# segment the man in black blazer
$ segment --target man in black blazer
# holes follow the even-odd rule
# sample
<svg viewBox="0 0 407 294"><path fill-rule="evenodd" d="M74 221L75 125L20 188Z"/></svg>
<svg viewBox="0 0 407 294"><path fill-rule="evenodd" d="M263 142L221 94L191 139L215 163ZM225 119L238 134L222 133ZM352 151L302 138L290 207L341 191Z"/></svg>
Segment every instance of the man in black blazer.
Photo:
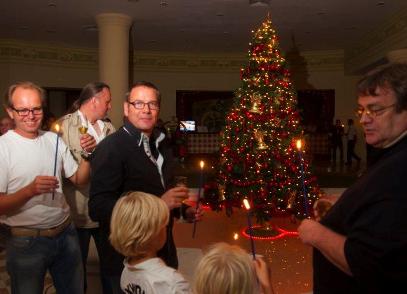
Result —
<svg viewBox="0 0 407 294"><path fill-rule="evenodd" d="M165 135L155 128L159 115L161 95L156 86L148 82L137 82L133 86L124 103L124 109L125 121L123 126L116 132L108 137L100 143L94 153L91 163L91 182L89 206L89 213L91 218L100 224L103 251L100 258L102 275L111 282L110 290L104 289L104 294L111 293L120 293L120 278L123 267L123 256L114 250L109 242L110 222L112 211L117 200L124 193L130 191L140 191L156 195L165 201L171 212L171 216L167 232L167 239L163 248L159 251L158 256L164 260L168 266L177 268L178 264L177 256L172 234L173 217L180 209L173 209L181 207L183 200L188 197L188 189L184 187L178 187L170 188L173 183L173 163L170 146L165 139ZM193 207L185 207L183 211L186 218L192 219L201 213Z"/></svg>

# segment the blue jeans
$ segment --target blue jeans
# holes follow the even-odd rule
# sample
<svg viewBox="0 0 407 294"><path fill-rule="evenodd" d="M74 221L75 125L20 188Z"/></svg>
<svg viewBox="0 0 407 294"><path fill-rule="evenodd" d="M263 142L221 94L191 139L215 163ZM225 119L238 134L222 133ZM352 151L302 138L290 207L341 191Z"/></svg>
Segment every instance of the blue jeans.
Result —
<svg viewBox="0 0 407 294"><path fill-rule="evenodd" d="M6 264L7 270L10 275L12 294L22 294L26 293L35 294L39 294L43 293L44 283L44 279L47 269L50 272L57 294L82 294L84 289L83 282L83 270L79 244L76 231L72 223L68 228L57 236L52 238L48 237L18 237L12 236L7 240L6 253Z"/></svg>

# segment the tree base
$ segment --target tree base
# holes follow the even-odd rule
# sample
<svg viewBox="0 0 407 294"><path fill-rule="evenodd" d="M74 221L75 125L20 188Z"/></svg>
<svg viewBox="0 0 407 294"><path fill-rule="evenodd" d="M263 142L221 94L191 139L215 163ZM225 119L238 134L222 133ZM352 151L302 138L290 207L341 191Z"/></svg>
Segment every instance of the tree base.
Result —
<svg viewBox="0 0 407 294"><path fill-rule="evenodd" d="M255 238L271 238L276 237L281 234L280 233L280 232L274 225L266 224L262 226L256 226L252 227L252 231L254 239ZM251 232L250 229L250 228L246 227L245 232L249 237Z"/></svg>
<svg viewBox="0 0 407 294"><path fill-rule="evenodd" d="M264 240L269 241L276 240L281 238L290 237L297 237L299 232L295 231L287 231L278 227L275 225L266 224L262 226L260 225L253 226L252 229L253 234L251 237L250 235L251 230L247 227L242 230L242 234L247 238L248 238L252 237L253 239L258 240Z"/></svg>

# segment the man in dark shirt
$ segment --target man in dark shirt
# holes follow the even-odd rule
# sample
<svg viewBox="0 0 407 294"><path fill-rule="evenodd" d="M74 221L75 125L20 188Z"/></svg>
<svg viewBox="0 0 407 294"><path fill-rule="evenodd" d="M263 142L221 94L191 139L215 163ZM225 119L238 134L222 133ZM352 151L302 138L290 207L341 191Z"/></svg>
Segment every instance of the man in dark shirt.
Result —
<svg viewBox="0 0 407 294"><path fill-rule="evenodd" d="M101 233L102 253L100 257L102 274L111 282L111 293L120 293L120 278L123 267L123 256L114 250L109 242L110 220L113 208L119 197L124 193L130 191L140 191L156 195L165 201L169 208L172 216L180 209L174 209L181 207L183 200L188 197L188 189L184 187L169 188L173 182L173 163L170 146L163 133L154 128L158 120L161 96L159 90L152 84L148 82L137 82L132 88L124 104L125 123L118 131L104 139L95 150L91 164L91 181L89 205L89 214L92 219L99 222ZM166 243L158 254L168 265L177 269L178 263L172 232L173 218L171 217L168 227ZM191 219L199 215L193 207L184 207L185 217Z"/></svg>
<svg viewBox="0 0 407 294"><path fill-rule="evenodd" d="M407 260L407 174L405 170L407 163L407 64L391 64L366 75L358 84L358 106L357 113L364 130L366 142L381 151L376 160L360 178L357 182L344 192L320 222L308 219L304 220L298 228L299 236L304 243L314 247L313 263L314 275L314 294L357 293L398 293L405 285L407 278L406 264Z"/></svg>

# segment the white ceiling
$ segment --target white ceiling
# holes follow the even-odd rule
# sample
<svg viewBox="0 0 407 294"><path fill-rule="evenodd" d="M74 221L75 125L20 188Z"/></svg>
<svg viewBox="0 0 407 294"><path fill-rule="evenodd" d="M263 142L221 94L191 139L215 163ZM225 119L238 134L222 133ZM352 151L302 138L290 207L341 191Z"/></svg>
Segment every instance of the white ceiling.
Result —
<svg viewBox="0 0 407 294"><path fill-rule="evenodd" d="M293 35L300 50L346 49L353 46L368 32L376 28L393 15L407 7L407 0L271 0L270 7L251 7L248 0L0 0L0 39L15 39L43 41L68 44L74 46L97 47L97 32L94 15L105 12L115 12L127 14L133 18L132 41L136 50L141 50L204 52L246 52L251 38L251 30L256 29L270 12L276 30L284 50L291 48Z"/></svg>

